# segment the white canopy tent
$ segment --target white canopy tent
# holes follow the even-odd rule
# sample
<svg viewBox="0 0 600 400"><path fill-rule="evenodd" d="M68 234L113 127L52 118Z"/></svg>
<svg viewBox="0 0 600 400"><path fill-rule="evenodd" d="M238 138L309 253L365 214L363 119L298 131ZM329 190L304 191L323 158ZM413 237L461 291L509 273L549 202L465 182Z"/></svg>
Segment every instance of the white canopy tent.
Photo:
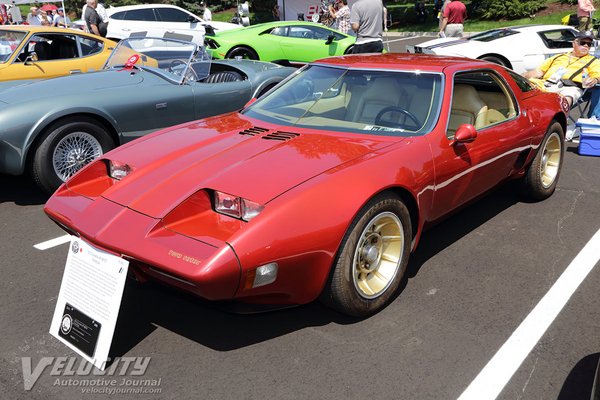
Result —
<svg viewBox="0 0 600 400"><path fill-rule="evenodd" d="M278 0L277 2L279 6L282 20L297 20L300 13L303 14L306 20L310 20L313 14L318 14L319 13L322 2L321 0ZM348 0L348 4L350 7L358 0ZM329 4L326 0L325 4Z"/></svg>

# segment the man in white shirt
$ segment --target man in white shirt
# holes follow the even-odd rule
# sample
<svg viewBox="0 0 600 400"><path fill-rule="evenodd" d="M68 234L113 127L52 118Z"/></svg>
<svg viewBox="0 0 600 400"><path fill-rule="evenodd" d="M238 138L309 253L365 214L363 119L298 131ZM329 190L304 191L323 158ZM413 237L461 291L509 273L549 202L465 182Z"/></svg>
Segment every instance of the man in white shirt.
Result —
<svg viewBox="0 0 600 400"><path fill-rule="evenodd" d="M39 11L38 7L30 7L30 12L27 16L26 22L30 25L41 25L41 19L39 15Z"/></svg>
<svg viewBox="0 0 600 400"><path fill-rule="evenodd" d="M203 8L203 19L206 21L212 21L212 14L210 10L205 2L202 2L201 4L201 8Z"/></svg>
<svg viewBox="0 0 600 400"><path fill-rule="evenodd" d="M57 13L54 17L53 21L53 25L59 27L63 27L67 28L70 23L71 22L68 16L65 16L63 8L58 8Z"/></svg>

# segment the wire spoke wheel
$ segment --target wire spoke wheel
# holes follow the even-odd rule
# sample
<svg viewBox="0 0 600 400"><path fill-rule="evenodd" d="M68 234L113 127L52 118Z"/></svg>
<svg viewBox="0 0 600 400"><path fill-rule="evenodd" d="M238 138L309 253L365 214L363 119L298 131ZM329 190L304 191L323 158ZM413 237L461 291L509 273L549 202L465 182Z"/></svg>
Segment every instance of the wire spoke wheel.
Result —
<svg viewBox="0 0 600 400"><path fill-rule="evenodd" d="M63 181L65 181L75 174L78 170L103 154L102 146L94 136L84 132L73 132L63 137L56 146L52 156L52 165L57 176Z"/></svg>
<svg viewBox="0 0 600 400"><path fill-rule="evenodd" d="M360 296L367 299L373 299L385 292L393 281L400 268L400 263L402 259L404 246L404 231L401 220L392 212L384 212L375 216L367 225L360 235L353 257L353 283L355 288Z"/></svg>

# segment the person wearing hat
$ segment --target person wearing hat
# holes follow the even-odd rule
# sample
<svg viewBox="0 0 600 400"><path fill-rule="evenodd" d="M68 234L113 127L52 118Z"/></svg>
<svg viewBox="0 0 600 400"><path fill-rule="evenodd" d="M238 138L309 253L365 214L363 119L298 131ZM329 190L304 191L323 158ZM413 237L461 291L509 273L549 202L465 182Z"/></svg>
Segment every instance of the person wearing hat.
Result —
<svg viewBox="0 0 600 400"><path fill-rule="evenodd" d="M68 26L71 22L68 16L65 16L63 8L58 8L57 13L54 17L53 22L53 26L62 27L68 27Z"/></svg>
<svg viewBox="0 0 600 400"><path fill-rule="evenodd" d="M577 35L573 41L573 49L571 52L557 55L547 59L537 68L523 73L524 77L528 78L538 86L544 90L558 93L565 97L570 107L580 99L583 93L583 89L595 86L600 81L600 61L594 56L589 54L590 48L594 46L594 39L591 33L582 32Z"/></svg>

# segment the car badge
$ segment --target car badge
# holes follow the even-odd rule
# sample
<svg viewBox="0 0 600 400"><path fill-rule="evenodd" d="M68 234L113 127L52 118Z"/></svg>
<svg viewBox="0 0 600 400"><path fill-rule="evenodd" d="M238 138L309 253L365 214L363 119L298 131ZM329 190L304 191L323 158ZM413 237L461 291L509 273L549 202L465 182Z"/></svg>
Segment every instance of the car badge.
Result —
<svg viewBox="0 0 600 400"><path fill-rule="evenodd" d="M131 56L127 61L124 68L126 70L131 70L140 58L140 56L139 54L135 54Z"/></svg>

